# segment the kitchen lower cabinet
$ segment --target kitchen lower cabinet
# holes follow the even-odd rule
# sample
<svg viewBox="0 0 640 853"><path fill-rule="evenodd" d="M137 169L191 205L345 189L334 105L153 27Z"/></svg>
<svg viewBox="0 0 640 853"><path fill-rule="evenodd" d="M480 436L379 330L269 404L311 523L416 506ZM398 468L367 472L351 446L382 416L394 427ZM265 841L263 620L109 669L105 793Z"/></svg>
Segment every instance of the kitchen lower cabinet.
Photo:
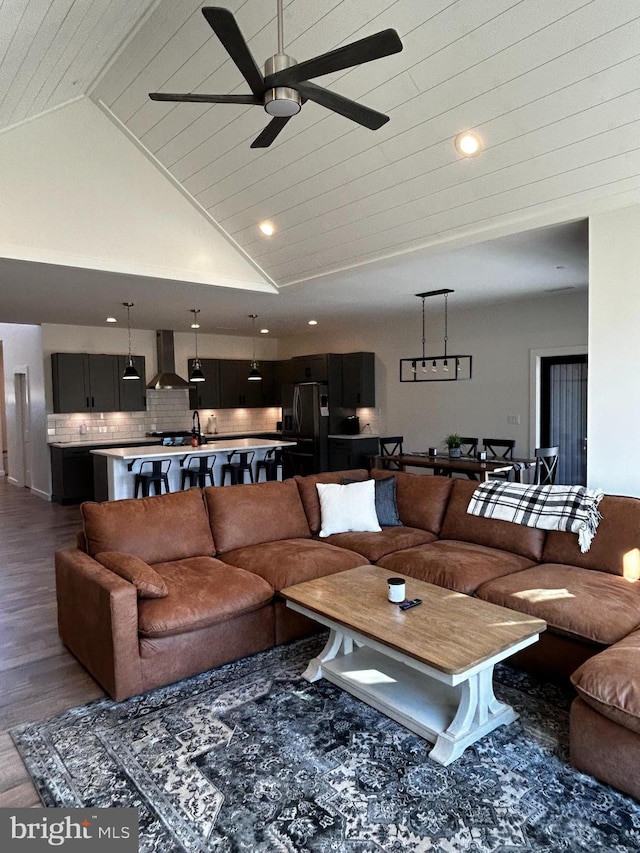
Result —
<svg viewBox="0 0 640 853"><path fill-rule="evenodd" d="M95 500L94 467L94 458L90 451L97 448L116 447L121 447L123 443L110 443L100 444L88 443L84 446L65 447L50 445L52 480L52 501L63 505L78 504L87 500ZM153 441L139 440L138 445L150 445L157 444L157 440Z"/></svg>
<svg viewBox="0 0 640 853"><path fill-rule="evenodd" d="M379 453L377 436L360 437L356 435L352 438L346 437L330 437L328 442L329 454L329 470L334 471L348 470L358 468L370 469L372 465L372 458Z"/></svg>

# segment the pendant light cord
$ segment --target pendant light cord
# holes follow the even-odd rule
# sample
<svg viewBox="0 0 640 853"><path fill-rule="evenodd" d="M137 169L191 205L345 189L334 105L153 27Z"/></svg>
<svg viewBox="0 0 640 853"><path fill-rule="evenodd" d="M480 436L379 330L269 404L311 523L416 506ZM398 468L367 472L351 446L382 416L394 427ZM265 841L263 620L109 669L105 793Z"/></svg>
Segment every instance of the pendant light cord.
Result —
<svg viewBox="0 0 640 853"><path fill-rule="evenodd" d="M425 357L425 298L423 295L422 300L422 359L424 363Z"/></svg>
<svg viewBox="0 0 640 853"><path fill-rule="evenodd" d="M445 309L444 316L445 314L444 331L444 356L446 362L447 356L448 327L448 293L444 293L445 303Z"/></svg>

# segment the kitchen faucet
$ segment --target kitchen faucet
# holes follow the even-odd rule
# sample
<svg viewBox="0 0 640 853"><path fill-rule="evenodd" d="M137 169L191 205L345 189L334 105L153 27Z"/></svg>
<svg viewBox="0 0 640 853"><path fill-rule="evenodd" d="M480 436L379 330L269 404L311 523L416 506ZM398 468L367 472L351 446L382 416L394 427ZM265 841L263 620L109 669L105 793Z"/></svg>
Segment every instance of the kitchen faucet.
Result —
<svg viewBox="0 0 640 853"><path fill-rule="evenodd" d="M198 410L194 410L192 417L192 434L197 440L199 445L201 442L201 428L200 423L199 414Z"/></svg>

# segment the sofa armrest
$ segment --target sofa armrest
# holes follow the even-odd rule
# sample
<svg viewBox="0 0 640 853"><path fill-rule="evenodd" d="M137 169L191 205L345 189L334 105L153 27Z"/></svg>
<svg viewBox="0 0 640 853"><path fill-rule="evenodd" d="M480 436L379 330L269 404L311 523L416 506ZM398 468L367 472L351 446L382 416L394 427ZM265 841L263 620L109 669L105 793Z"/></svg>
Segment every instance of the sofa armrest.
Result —
<svg viewBox="0 0 640 853"><path fill-rule="evenodd" d="M137 591L135 586L109 570L77 548L67 547L57 551L55 555L56 587L58 610L58 628L61 639L111 697L118 701L140 692L142 683L138 631Z"/></svg>

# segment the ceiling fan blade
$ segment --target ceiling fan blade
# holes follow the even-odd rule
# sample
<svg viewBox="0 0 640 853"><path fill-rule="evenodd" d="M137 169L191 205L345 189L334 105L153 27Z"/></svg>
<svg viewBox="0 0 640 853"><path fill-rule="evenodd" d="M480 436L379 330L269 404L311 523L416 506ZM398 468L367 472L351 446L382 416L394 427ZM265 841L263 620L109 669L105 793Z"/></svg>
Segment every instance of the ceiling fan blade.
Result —
<svg viewBox="0 0 640 853"><path fill-rule="evenodd" d="M221 42L247 82L251 90L257 97L262 98L265 89L263 76L253 57L232 13L228 9L220 7L205 7L201 10L205 18Z"/></svg>
<svg viewBox="0 0 640 853"><path fill-rule="evenodd" d="M153 100L158 101L173 101L203 103L221 103L252 104L250 105L262 104L262 99L254 95L222 95L187 93L182 94L174 93L149 93L149 97Z"/></svg>
<svg viewBox="0 0 640 853"><path fill-rule="evenodd" d="M285 117L274 117L251 144L250 148L264 148L269 147L283 129L292 116Z"/></svg>
<svg viewBox="0 0 640 853"><path fill-rule="evenodd" d="M353 66L361 64L399 52L404 48L396 30L388 29L378 33L277 72L264 79L265 88L271 88L279 86L291 86L298 82L335 72Z"/></svg>
<svg viewBox="0 0 640 853"><path fill-rule="evenodd" d="M377 130L390 120L388 116L335 93L308 81L295 84L297 90L309 100L313 101L339 114L372 130Z"/></svg>

